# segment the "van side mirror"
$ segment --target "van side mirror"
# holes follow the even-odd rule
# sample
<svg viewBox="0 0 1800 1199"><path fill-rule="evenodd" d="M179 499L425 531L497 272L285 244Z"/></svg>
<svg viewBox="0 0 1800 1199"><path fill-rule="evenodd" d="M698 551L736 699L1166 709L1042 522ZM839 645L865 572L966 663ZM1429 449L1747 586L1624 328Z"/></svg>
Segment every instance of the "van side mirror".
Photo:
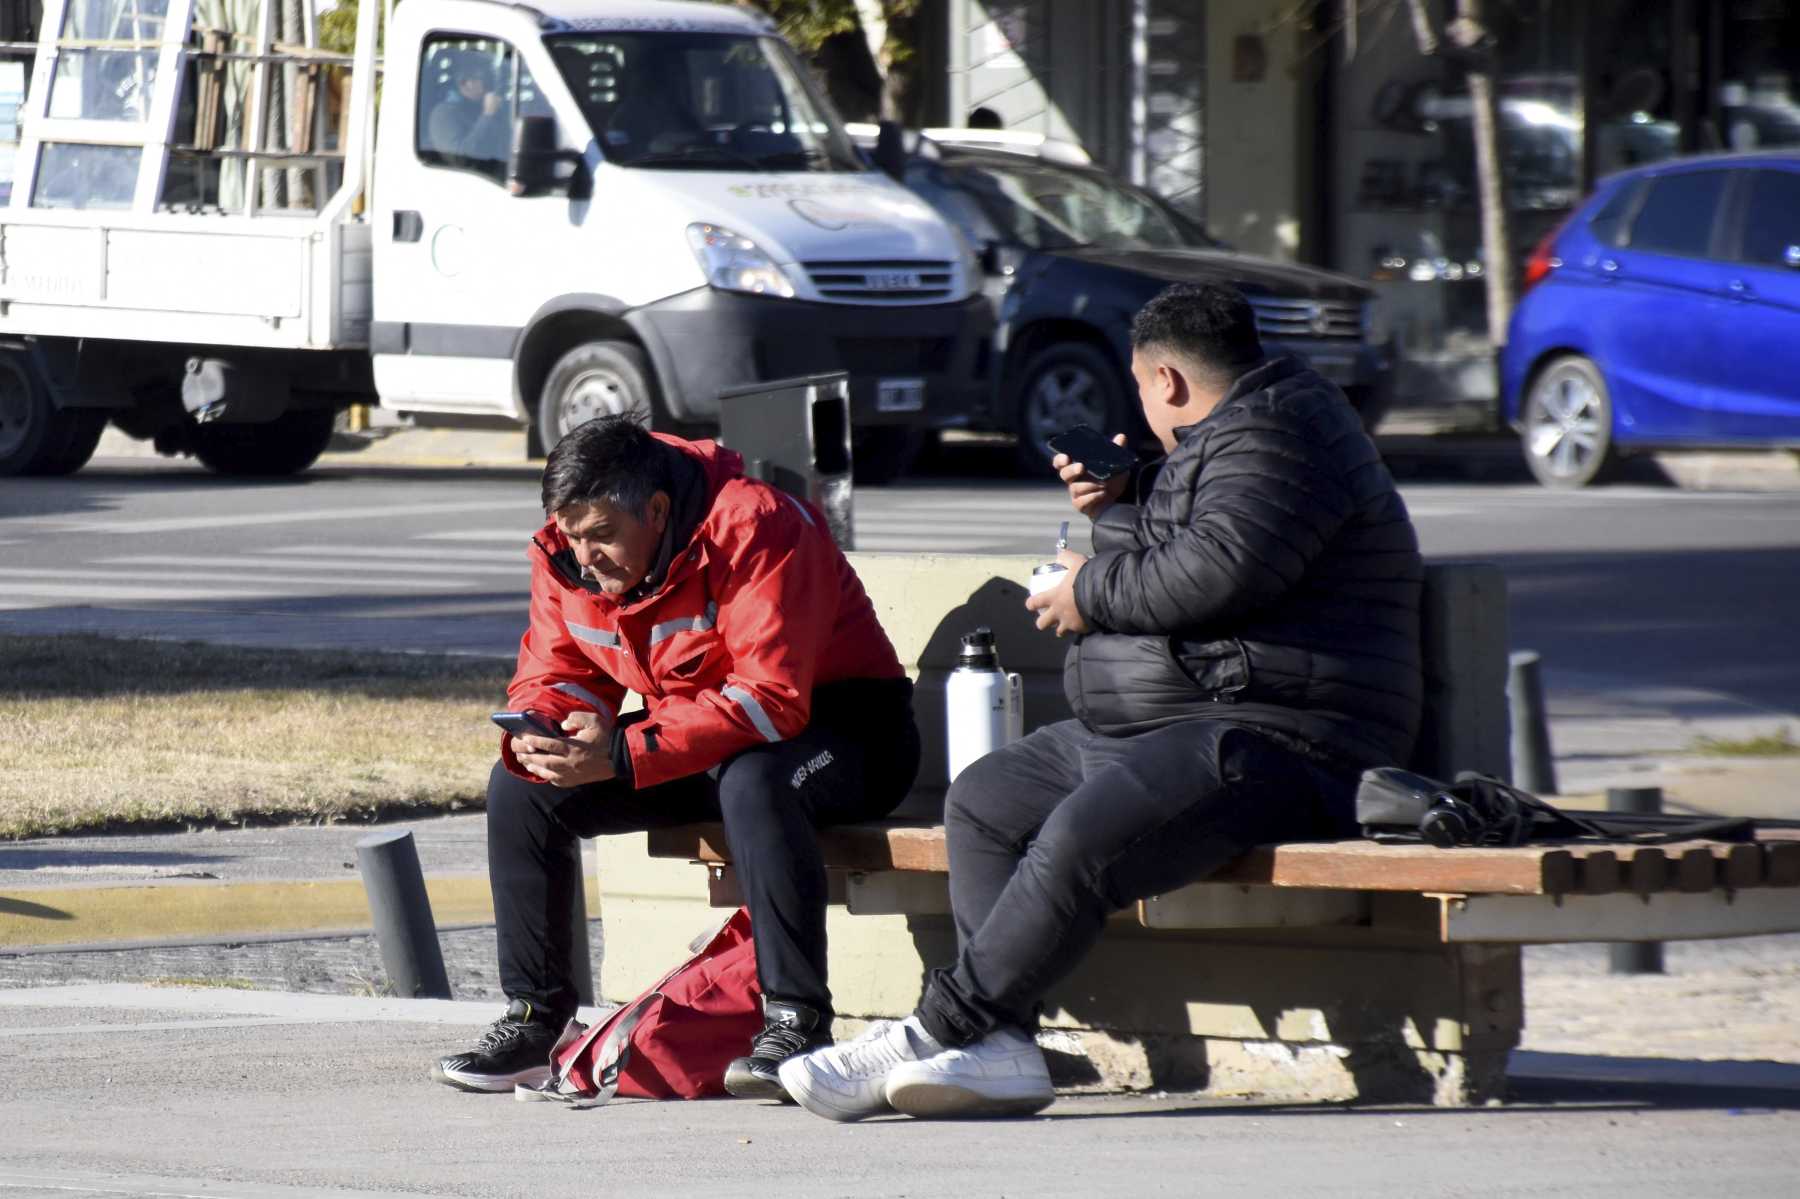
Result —
<svg viewBox="0 0 1800 1199"><path fill-rule="evenodd" d="M908 155L904 145L903 131L899 123L889 120L879 122L876 143L872 158L878 168L897 181L902 179L908 159Z"/></svg>
<svg viewBox="0 0 1800 1199"><path fill-rule="evenodd" d="M587 173L583 156L575 151L559 149L557 124L553 117L541 115L520 116L515 122L506 185L509 193L516 196L534 196L552 194L567 194L572 198L583 198L587 193ZM557 167L564 163L571 163L573 170L567 174L559 174Z"/></svg>

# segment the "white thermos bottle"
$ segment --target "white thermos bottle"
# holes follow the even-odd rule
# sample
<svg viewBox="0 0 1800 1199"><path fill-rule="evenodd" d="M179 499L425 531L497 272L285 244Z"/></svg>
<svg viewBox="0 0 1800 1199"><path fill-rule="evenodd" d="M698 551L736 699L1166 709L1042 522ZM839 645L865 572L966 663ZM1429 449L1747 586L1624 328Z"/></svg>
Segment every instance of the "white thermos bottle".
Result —
<svg viewBox="0 0 1800 1199"><path fill-rule="evenodd" d="M991 630L983 626L963 636L957 662L946 684L947 753L949 778L953 781L968 764L1022 736L1023 722L1022 678L1018 673L1004 673L1000 668Z"/></svg>

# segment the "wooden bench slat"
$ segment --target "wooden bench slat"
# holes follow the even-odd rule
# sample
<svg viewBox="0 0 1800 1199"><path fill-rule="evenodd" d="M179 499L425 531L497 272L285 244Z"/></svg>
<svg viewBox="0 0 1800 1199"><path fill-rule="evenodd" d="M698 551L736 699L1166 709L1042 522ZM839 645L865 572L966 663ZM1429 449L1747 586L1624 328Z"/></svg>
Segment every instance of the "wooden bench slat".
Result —
<svg viewBox="0 0 1800 1199"><path fill-rule="evenodd" d="M1800 841L1764 843L1763 848L1765 859L1765 885L1775 887L1787 887L1800 886Z"/></svg>
<svg viewBox="0 0 1800 1199"><path fill-rule="evenodd" d="M1656 846L1623 844L1550 844L1503 848L1454 848L1385 844L1362 840L1266 846L1251 850L1208 881L1249 885L1380 892L1541 895L1680 892L1699 893L1722 886L1737 889L1765 885L1800 886L1800 841L1757 843L1685 842ZM819 833L826 866L843 871L909 871L939 873L948 871L947 850L941 825L890 822L839 826ZM650 831L649 855L713 863L728 862L730 857L722 826L716 823Z"/></svg>
<svg viewBox="0 0 1800 1199"><path fill-rule="evenodd" d="M1260 847L1233 863L1209 881L1369 891L1419 891L1517 894L1561 894L1572 890L1575 880L1574 857L1561 847L1444 850L1427 846L1383 845L1367 841L1346 841ZM841 826L820 831L819 838L825 862L831 868L858 871L890 870L944 872L949 868L941 826L890 823ZM709 862L730 860L721 825L709 824L650 831L649 855Z"/></svg>
<svg viewBox="0 0 1800 1199"><path fill-rule="evenodd" d="M1574 891L1589 895L1611 894L1622 889L1624 873L1617 850L1611 847L1591 845L1573 845L1568 848L1576 863L1577 881Z"/></svg>
<svg viewBox="0 0 1800 1199"><path fill-rule="evenodd" d="M1212 877L1210 881L1268 885L1379 891L1400 891L1499 894L1565 894L1573 889L1576 875L1574 856L1565 848L1531 846L1499 849L1464 847L1446 850L1434 846L1381 844L1368 841L1344 841L1265 846L1254 849Z"/></svg>

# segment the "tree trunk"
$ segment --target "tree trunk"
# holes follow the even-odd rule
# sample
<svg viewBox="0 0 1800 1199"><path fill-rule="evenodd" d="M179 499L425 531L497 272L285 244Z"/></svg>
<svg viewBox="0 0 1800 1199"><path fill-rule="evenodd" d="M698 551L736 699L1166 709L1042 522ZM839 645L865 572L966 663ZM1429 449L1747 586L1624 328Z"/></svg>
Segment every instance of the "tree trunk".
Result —
<svg viewBox="0 0 1800 1199"><path fill-rule="evenodd" d="M882 117L909 125L919 124L921 116L920 107L924 92L920 76L923 59L918 48L921 22L917 0L883 0L886 28L881 57L885 77L882 98Z"/></svg>
<svg viewBox="0 0 1800 1199"><path fill-rule="evenodd" d="M1507 211L1502 183L1495 63L1481 11L1481 0L1457 0L1458 18L1448 31L1453 42L1474 56L1469 60L1468 81L1471 102L1489 332L1496 352L1505 345L1513 300L1513 268Z"/></svg>

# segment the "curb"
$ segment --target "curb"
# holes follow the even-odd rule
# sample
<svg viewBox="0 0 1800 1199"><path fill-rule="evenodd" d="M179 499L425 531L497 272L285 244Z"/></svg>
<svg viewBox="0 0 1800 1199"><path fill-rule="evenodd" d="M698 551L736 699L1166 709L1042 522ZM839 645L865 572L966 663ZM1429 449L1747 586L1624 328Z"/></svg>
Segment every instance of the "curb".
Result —
<svg viewBox="0 0 1800 1199"><path fill-rule="evenodd" d="M372 931L367 895L360 879L349 880L234 883L175 880L167 883L12 890L0 898L0 954L69 951L94 947L133 948L176 942L193 944L302 935L369 935ZM483 875L431 875L425 880L432 921L439 927L491 925L494 921L489 880ZM599 912L598 883L591 875L586 879L588 912Z"/></svg>

